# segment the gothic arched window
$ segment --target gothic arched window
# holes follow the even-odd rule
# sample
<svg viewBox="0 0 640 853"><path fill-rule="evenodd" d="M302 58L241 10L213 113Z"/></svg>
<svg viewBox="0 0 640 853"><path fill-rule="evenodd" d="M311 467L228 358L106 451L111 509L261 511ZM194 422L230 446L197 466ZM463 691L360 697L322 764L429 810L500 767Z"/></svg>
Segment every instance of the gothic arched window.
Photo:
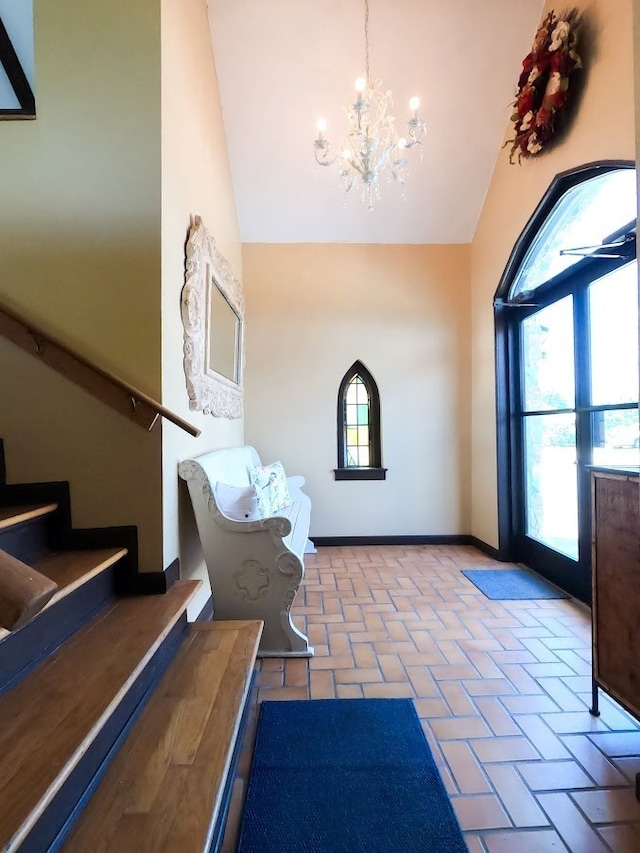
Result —
<svg viewBox="0 0 640 853"><path fill-rule="evenodd" d="M335 480L360 479L385 479L386 469L382 468L382 459L380 429L380 402L377 386L371 374L360 361L356 361L349 369L341 381L338 394L337 424L338 463L335 472Z"/></svg>

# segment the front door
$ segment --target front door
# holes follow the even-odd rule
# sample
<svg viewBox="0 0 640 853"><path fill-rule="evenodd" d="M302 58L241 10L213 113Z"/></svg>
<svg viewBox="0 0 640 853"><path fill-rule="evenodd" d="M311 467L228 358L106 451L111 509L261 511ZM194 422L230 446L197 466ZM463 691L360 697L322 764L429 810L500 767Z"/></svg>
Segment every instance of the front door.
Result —
<svg viewBox="0 0 640 853"><path fill-rule="evenodd" d="M635 170L595 167L578 174L574 183L543 210L545 216L532 217L532 234L524 233L519 248L521 259L504 278L496 296L496 318L498 365L498 399L506 401L506 411L498 411L501 548L506 544L511 558L530 566L585 602L590 600L591 536L591 466L628 468L639 464L638 281L635 230Z"/></svg>
<svg viewBox="0 0 640 853"><path fill-rule="evenodd" d="M532 308L518 321L514 336L518 352L516 397L520 404L514 414L517 466L516 537L517 558L572 591L588 592L590 577L591 534L590 529L590 469L591 465L619 466L638 465L638 312L637 265L634 261L587 282L579 276L569 292L541 307Z"/></svg>

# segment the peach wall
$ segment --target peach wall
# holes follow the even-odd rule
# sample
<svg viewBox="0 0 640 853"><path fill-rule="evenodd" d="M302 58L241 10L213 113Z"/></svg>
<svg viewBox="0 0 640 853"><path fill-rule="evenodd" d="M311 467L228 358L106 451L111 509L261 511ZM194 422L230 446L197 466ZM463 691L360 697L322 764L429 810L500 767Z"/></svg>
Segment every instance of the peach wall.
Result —
<svg viewBox="0 0 640 853"><path fill-rule="evenodd" d="M156 397L160 395L160 83L160 0L139 0L135 4L110 0L34 0L36 121L0 121L0 298L84 354ZM135 524L139 527L141 567L156 570L161 567L159 429L148 435L8 343L0 341L0 434L5 440L10 481L59 479L71 481L73 521L76 526ZM122 489L133 474L141 489Z"/></svg>
<svg viewBox="0 0 640 853"><path fill-rule="evenodd" d="M160 308L158 286L160 267L160 102L159 67L160 33L159 0L141 0L135 4L100 0L87 4L77 0L34 0L37 120L33 121L4 121L0 127L0 247L2 255L1 297L89 356L156 397L160 392Z"/></svg>
<svg viewBox="0 0 640 853"><path fill-rule="evenodd" d="M241 250L205 0L142 0L134 4L101 0L86 4L77 0L35 1L37 121L0 123L0 181L3 203L0 213L1 297L84 353L140 387L203 430L197 441L167 423L146 434L6 343L0 342L0 396L11 403L0 411L0 434L6 441L10 480L70 479L75 525L137 524L139 530L142 570L158 571L180 555L186 577L206 575L186 490L176 477L179 460L215 447L243 443L243 423L190 412L182 363L180 295L184 280L184 245L191 215L198 212L237 274L241 278Z"/></svg>
<svg viewBox="0 0 640 853"><path fill-rule="evenodd" d="M469 532L469 325L468 308L469 252L466 246L297 245L243 245L243 264L247 314L246 439L256 446L265 463L281 458L288 472L304 474L313 505L311 533L320 536L379 536L456 534ZM380 391L384 467L389 468L386 482L334 482L333 470L337 463L336 432L337 391L343 375L356 359L361 360L374 376Z"/></svg>
<svg viewBox="0 0 640 853"><path fill-rule="evenodd" d="M519 165L509 164L508 149L501 149L471 247L472 380L471 386L472 534L494 546L498 545L497 520L494 342L492 299L500 278L516 239L556 174L584 163L604 159L635 159L632 12L630 0L584 0L573 4L583 10L592 34L592 49L585 55L586 83L575 119L563 143L548 153ZM543 16L557 4L546 2Z"/></svg>
<svg viewBox="0 0 640 853"><path fill-rule="evenodd" d="M163 403L202 430L202 435L196 440L169 424L163 425L163 529L165 566L180 556L182 577L203 579L204 588L190 607L190 616L196 615L210 594L206 572L186 485L178 479L177 468L180 461L218 447L243 444L244 419L230 420L190 411L183 367L183 329L180 310L181 291L184 284L185 244L191 215L199 214L221 253L226 257L238 279L242 276L240 240L206 8L205 0L162 0L162 383Z"/></svg>

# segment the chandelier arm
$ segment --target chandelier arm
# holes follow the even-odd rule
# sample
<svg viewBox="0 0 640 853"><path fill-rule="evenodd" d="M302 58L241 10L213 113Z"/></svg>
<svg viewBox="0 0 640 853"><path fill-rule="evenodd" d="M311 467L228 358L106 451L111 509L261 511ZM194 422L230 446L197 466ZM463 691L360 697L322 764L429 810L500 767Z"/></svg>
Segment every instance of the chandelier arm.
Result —
<svg viewBox="0 0 640 853"><path fill-rule="evenodd" d="M322 166L330 166L334 164L338 158L340 154L336 154L333 158L325 160L318 159L317 154L315 158L317 163Z"/></svg>
<svg viewBox="0 0 640 853"><path fill-rule="evenodd" d="M314 146L314 153L315 159L318 164L322 166L329 166L334 164L340 155L340 152L336 153L333 157L329 158L328 155L328 143L324 146L319 146L316 140L316 144ZM324 152L324 156L322 158L318 156L318 151Z"/></svg>

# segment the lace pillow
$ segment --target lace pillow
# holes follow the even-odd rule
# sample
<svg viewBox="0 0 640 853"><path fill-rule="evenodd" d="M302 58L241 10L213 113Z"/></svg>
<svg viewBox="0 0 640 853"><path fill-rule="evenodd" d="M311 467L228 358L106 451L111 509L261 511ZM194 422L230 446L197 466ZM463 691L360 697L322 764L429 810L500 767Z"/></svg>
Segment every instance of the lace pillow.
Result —
<svg viewBox="0 0 640 853"><path fill-rule="evenodd" d="M250 479L257 492L258 511L262 517L269 517L277 514L291 503L291 498L289 493L285 471L281 462L277 461L271 464L257 467L250 470Z"/></svg>
<svg viewBox="0 0 640 853"><path fill-rule="evenodd" d="M215 487L215 497L218 505L224 515L234 520L258 520L261 516L259 508L258 491L255 486L251 485L246 487L236 486L218 482Z"/></svg>

